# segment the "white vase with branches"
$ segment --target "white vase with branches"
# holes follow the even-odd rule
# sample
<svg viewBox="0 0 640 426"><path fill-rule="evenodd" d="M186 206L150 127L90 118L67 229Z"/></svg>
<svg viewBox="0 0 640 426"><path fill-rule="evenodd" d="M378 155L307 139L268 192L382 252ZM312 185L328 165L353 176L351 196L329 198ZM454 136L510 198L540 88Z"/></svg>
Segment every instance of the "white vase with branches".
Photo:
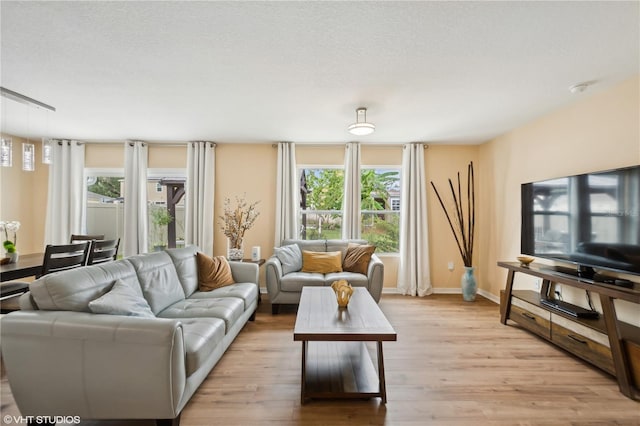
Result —
<svg viewBox="0 0 640 426"><path fill-rule="evenodd" d="M236 206L232 208L230 198L225 198L224 205L224 214L219 218L222 220L220 224L224 234L227 238L228 242L227 253L228 260L242 260L244 256L243 244L245 232L252 227L260 213L257 211L256 206L259 202L248 203L244 197L236 197Z"/></svg>

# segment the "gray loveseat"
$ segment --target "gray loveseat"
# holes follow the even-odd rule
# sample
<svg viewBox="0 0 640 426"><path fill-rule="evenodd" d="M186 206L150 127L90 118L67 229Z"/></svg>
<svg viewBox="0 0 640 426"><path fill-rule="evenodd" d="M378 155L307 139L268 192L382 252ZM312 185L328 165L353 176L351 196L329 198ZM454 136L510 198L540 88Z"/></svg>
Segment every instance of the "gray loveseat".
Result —
<svg viewBox="0 0 640 426"><path fill-rule="evenodd" d="M303 286L330 286L334 281L342 279L347 280L353 287L366 287L376 302L380 299L383 285L384 273L384 264L374 253L371 257L366 274L350 272L336 272L325 274L296 271L284 273L282 262L275 254L266 261L266 278L267 290L272 307L272 314L278 313L280 304L299 304L301 294ZM342 259L344 259L349 243L368 244L367 240L309 240L289 239L282 242L281 247L296 244L301 250L321 252L329 252L338 251L342 252Z"/></svg>
<svg viewBox="0 0 640 426"><path fill-rule="evenodd" d="M258 266L250 263L230 262L234 284L207 292L198 292L198 272L194 246L132 257L105 264L85 267L44 276L30 284L31 291L20 298L22 310L2 317L1 346L3 359L14 398L22 416L79 416L84 419L158 419L159 424L178 424L180 412L244 326L255 314L258 302ZM90 302L112 291L117 283L124 284L146 300L152 312L146 317L127 316L91 313Z"/></svg>

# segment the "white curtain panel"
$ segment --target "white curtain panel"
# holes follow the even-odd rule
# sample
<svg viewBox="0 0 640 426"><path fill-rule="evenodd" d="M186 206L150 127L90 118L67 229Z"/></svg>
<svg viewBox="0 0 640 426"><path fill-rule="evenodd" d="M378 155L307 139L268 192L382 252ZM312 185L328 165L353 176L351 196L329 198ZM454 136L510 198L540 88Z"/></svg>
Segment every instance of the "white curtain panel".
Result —
<svg viewBox="0 0 640 426"><path fill-rule="evenodd" d="M398 289L403 295L420 296L425 296L433 293L430 279L428 237L426 187L426 182L424 160L424 144L406 144L403 152L400 233L400 262L398 274Z"/></svg>
<svg viewBox="0 0 640 426"><path fill-rule="evenodd" d="M49 166L48 199L45 227L45 244L68 244L72 233L84 233L86 222L86 190L85 186L86 180L84 174L85 150L84 144L78 141L64 140L51 140L51 150L52 162Z"/></svg>
<svg viewBox="0 0 640 426"><path fill-rule="evenodd" d="M295 144L290 142L279 142L278 147L277 172L276 195L276 215L275 238L275 243L278 247L284 239L298 238L298 219L297 212L299 201L299 183L296 165Z"/></svg>
<svg viewBox="0 0 640 426"><path fill-rule="evenodd" d="M200 141L189 143L187 151L187 169L186 192L185 221L185 245L197 245L203 253L213 257L214 221L215 159L215 144L211 142Z"/></svg>
<svg viewBox="0 0 640 426"><path fill-rule="evenodd" d="M123 252L125 257L147 252L148 223L147 212L147 184L148 150L147 144L139 141L127 141L125 145L124 195L124 231Z"/></svg>
<svg viewBox="0 0 640 426"><path fill-rule="evenodd" d="M360 225L361 201L361 177L360 173L361 161L361 155L360 144L356 142L351 142L346 145L345 152L345 172L343 201L342 237L345 239L359 239L361 234Z"/></svg>

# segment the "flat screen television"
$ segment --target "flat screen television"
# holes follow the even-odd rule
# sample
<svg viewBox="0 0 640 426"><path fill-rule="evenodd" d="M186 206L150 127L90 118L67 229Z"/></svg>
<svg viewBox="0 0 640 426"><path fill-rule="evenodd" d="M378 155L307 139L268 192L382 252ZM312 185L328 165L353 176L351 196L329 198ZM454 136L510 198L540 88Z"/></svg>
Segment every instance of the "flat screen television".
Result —
<svg viewBox="0 0 640 426"><path fill-rule="evenodd" d="M630 167L564 177L521 184L522 206L521 253L560 262L568 270L574 270L578 275L590 278L596 273L607 275L607 270L640 275L640 165Z"/></svg>

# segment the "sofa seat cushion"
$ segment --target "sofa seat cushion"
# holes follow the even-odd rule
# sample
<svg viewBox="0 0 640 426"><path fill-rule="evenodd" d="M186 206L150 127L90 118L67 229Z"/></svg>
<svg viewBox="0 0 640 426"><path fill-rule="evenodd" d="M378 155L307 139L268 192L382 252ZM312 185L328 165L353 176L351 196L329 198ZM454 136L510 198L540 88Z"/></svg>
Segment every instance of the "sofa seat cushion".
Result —
<svg viewBox="0 0 640 426"><path fill-rule="evenodd" d="M244 302L241 298L229 297L221 297L219 298L196 299L192 298L179 301L160 312L157 316L163 318L217 318L222 319L225 323L225 335L244 313Z"/></svg>
<svg viewBox="0 0 640 426"><path fill-rule="evenodd" d="M362 274L351 272L340 272L336 273L325 274L325 285L330 286L334 281L341 280L346 280L351 286L356 287L368 287L368 277Z"/></svg>
<svg viewBox="0 0 640 426"><path fill-rule="evenodd" d="M234 297L244 300L244 310L246 311L252 303L256 301L258 297L258 288L255 283L239 283L223 287L210 291L204 292L196 291L191 295L190 299L208 299L222 297Z"/></svg>
<svg viewBox="0 0 640 426"><path fill-rule="evenodd" d="M186 374L189 376L200 368L222 341L225 334L225 325L223 320L216 318L187 318L180 320L183 330L186 358Z"/></svg>
<svg viewBox="0 0 640 426"><path fill-rule="evenodd" d="M325 278L324 274L316 273L295 272L283 276L281 279L281 290L287 292L301 292L304 286L325 286Z"/></svg>

